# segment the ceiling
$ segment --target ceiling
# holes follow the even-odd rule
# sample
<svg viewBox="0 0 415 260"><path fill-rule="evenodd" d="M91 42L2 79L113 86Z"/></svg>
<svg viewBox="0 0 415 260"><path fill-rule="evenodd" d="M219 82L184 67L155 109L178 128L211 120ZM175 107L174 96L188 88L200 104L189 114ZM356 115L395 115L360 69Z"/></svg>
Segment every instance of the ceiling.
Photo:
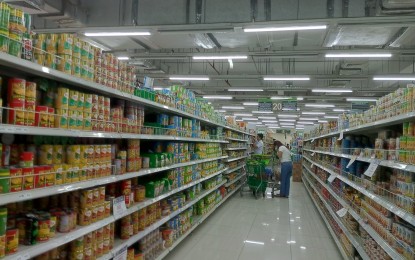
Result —
<svg viewBox="0 0 415 260"><path fill-rule="evenodd" d="M32 23L38 32L74 32L80 34L91 31L143 31L152 33L146 36L110 37L89 37L88 40L119 56L128 56L130 64L136 64L139 79L148 76L155 78L156 86L165 87L174 84L183 84L201 96L211 95L232 96L232 100L210 100L217 110L224 105L240 105L244 102L257 102L259 98L278 96L301 97L305 99L298 102L301 110L305 112L304 103L329 103L344 109L350 108L350 102L345 101L347 97L380 97L410 82L406 81L374 81L372 76L379 75L414 74L415 42L415 0L240 0L236 1L216 0L122 0L118 1L104 0L89 1L77 0L41 1L43 8ZM326 25L327 29L272 32L243 32L247 28L305 26ZM326 53L392 53L391 58L325 58ZM193 60L193 55L246 55L248 59L232 60L233 65L227 60ZM262 77L267 76L308 76L310 81L264 81ZM210 81L169 81L171 75L192 76L208 76ZM311 92L316 88L352 89L352 93L339 94ZM262 89L262 92L229 92L228 88L247 88ZM331 109L325 109L326 114L339 114ZM251 106L242 111L256 110L256 106ZM234 110L227 110L227 114L233 115Z"/></svg>

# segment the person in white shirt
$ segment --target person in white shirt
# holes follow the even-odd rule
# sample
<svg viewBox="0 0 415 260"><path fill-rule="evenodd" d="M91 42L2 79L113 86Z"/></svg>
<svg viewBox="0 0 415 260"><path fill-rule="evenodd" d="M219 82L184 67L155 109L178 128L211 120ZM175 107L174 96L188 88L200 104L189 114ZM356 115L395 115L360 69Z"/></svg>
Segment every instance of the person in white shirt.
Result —
<svg viewBox="0 0 415 260"><path fill-rule="evenodd" d="M292 175L293 165L292 166L291 153L286 146L284 146L280 141L276 140L275 142L274 140L274 148L277 152L277 154L281 162L281 176L280 183L281 181L280 193L280 197L284 197L287 198L289 197L290 185L290 179Z"/></svg>
<svg viewBox="0 0 415 260"><path fill-rule="evenodd" d="M253 153L255 154L259 154L259 155L263 154L263 143L262 138L263 140L263 134L259 133L257 136L257 140L256 141L253 145Z"/></svg>

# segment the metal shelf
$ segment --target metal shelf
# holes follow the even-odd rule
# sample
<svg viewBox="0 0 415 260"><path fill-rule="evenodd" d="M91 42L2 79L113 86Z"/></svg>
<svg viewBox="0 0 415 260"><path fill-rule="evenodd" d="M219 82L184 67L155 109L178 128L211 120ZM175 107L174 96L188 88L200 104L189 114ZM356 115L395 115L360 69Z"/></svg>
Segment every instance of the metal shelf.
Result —
<svg viewBox="0 0 415 260"><path fill-rule="evenodd" d="M311 192L307 186L308 185L304 185L310 197L321 216L337 246L344 259L348 259L352 260L353 258L347 254L344 248L335 233L327 219L312 195L311 196ZM328 210L332 216L334 220L338 223L344 234L345 234L362 257L364 259L370 259L367 255L366 253L360 245L354 238L346 228L337 217L338 216L335 216L333 211L328 208ZM308 183L309 183L308 179L306 178L305 178ZM355 247L359 247L360 250L359 250Z"/></svg>
<svg viewBox="0 0 415 260"><path fill-rule="evenodd" d="M54 80L76 86L112 97L120 98L121 99L135 102L143 105L147 107L154 108L158 110L200 120L200 121L211 125L215 125L221 127L240 133L249 135L249 133L243 131L229 126L220 124L191 114L177 109L132 95L94 82L85 80L56 70L47 68L36 63L18 58L3 52L0 52L0 65L12 68L16 70Z"/></svg>
<svg viewBox="0 0 415 260"><path fill-rule="evenodd" d="M0 205L4 205L10 203L23 201L37 198L50 196L52 194L57 194L64 193L96 186L103 185L116 182L123 180L146 175L171 169L217 160L226 158L229 156L222 156L214 158L207 159L197 160L189 162L181 163L163 167L146 169L143 169L137 172L132 172L121 175L114 175L82 182L68 184L39 189L28 190L20 192L15 192L3 194L0 195ZM220 171L224 172L225 170Z"/></svg>
<svg viewBox="0 0 415 260"><path fill-rule="evenodd" d="M232 181L225 184L225 187L228 187L236 182L246 175L246 173L245 173L241 174L241 175L237 177L233 180Z"/></svg>
<svg viewBox="0 0 415 260"><path fill-rule="evenodd" d="M370 129L398 124L403 122L414 118L415 116L415 112L412 112L408 113L393 117L386 119L380 120L355 127L345 129L338 131L333 132L305 140L303 141L309 141L322 138L327 137L338 135L342 132L345 133L355 133Z"/></svg>
<svg viewBox="0 0 415 260"><path fill-rule="evenodd" d="M223 149L229 151L240 150L245 150L249 148L246 147L238 147L234 148L225 148Z"/></svg>
<svg viewBox="0 0 415 260"><path fill-rule="evenodd" d="M225 173L227 174L231 173L244 167L246 165L241 165L234 168L230 169Z"/></svg>
<svg viewBox="0 0 415 260"><path fill-rule="evenodd" d="M353 218L358 222L360 226L365 229L368 234L375 240L377 244L381 246L384 251L393 259L404 259L402 255L401 255L386 242L378 233L361 218L359 214L358 214L342 199L336 195L334 196L343 207L344 207L348 209L348 211ZM309 181L306 176L307 180L322 200L326 205L327 206L326 202L316 189ZM331 194L335 194L330 187L329 187L321 182L320 182ZM315 179L319 181L318 177Z"/></svg>
<svg viewBox="0 0 415 260"><path fill-rule="evenodd" d="M96 131L76 130L53 128L36 127L5 124L0 124L0 133L20 134L27 135L57 136L74 137L102 138L121 139L130 139L153 140L160 140L183 141L199 142L218 143L229 143L228 141L224 140L206 139L174 136L162 135L131 134L131 133L103 132Z"/></svg>
<svg viewBox="0 0 415 260"><path fill-rule="evenodd" d="M225 160L225 162L231 162L239 160L246 158L247 158L247 156L243 156L241 157L233 158Z"/></svg>
<svg viewBox="0 0 415 260"><path fill-rule="evenodd" d="M225 137L225 139L235 141L243 142L247 142L250 140L248 139L239 139L235 138Z"/></svg>
<svg viewBox="0 0 415 260"><path fill-rule="evenodd" d="M320 164L313 161L304 155L303 157L311 163L318 167L335 176L343 182L347 184L361 193L373 200L380 205L393 213L409 223L415 226L415 215L408 212L394 204L386 200L380 196L375 194L363 187L348 179L347 177L340 175L333 171L325 167Z"/></svg>
<svg viewBox="0 0 415 260"><path fill-rule="evenodd" d="M415 165L397 162L389 160L381 160L380 164L381 166L403 170L411 172L415 172ZM353 155L328 152L323 151L315 150L304 149L305 151L323 154L330 155L338 157L352 159ZM356 159L357 161L361 161L369 163L373 162L372 161L372 159L358 156Z"/></svg>
<svg viewBox="0 0 415 260"><path fill-rule="evenodd" d="M217 185L212 189L205 191L196 198L178 210L163 218L158 221L145 229L144 231L140 232L127 240L116 239L114 247L110 253L99 258L101 260L111 259L116 253L126 246L128 247L133 245L135 243L140 240L147 235L161 226L169 220L173 218L189 208L195 204L201 199L216 190L227 182L224 181Z"/></svg>
<svg viewBox="0 0 415 260"><path fill-rule="evenodd" d="M210 212L203 216L197 218L194 223L195 223L190 230L189 230L184 234L177 240L175 241L171 247L163 251L156 259L157 260L161 260L163 259L171 252L188 236L201 224L218 208L229 198L238 190L241 188L242 184L236 188L232 191L215 206Z"/></svg>

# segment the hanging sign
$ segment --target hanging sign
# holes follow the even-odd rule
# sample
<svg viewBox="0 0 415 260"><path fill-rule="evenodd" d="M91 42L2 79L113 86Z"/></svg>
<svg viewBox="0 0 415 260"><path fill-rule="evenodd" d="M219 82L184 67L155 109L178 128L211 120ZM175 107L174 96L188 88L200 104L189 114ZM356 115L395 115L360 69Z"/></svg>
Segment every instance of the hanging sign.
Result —
<svg viewBox="0 0 415 260"><path fill-rule="evenodd" d="M370 164L368 168L364 173L364 175L369 176L367 177L372 177L374 174L377 168L381 161L377 159L374 159Z"/></svg>
<svg viewBox="0 0 415 260"><path fill-rule="evenodd" d="M271 111L273 110L272 104L273 106L271 99L262 99L258 100L258 111Z"/></svg>
<svg viewBox="0 0 415 260"><path fill-rule="evenodd" d="M348 210L345 208L343 208L341 209L336 212L339 217L344 217L346 214Z"/></svg>
<svg viewBox="0 0 415 260"><path fill-rule="evenodd" d="M336 176L335 174L331 174L327 180L329 180L327 181L331 183L335 180Z"/></svg>
<svg viewBox="0 0 415 260"><path fill-rule="evenodd" d="M287 100L282 100L279 102L274 102L272 106L272 110L277 111L283 111L281 110L288 111L297 111L297 100L295 99L285 99Z"/></svg>
<svg viewBox="0 0 415 260"><path fill-rule="evenodd" d="M355 155L353 156L352 156L351 160L349 162L346 167L347 168L348 168L354 163L357 158L357 156Z"/></svg>
<svg viewBox="0 0 415 260"><path fill-rule="evenodd" d="M362 112L368 110L370 107L369 102L351 102L351 111L354 112Z"/></svg>

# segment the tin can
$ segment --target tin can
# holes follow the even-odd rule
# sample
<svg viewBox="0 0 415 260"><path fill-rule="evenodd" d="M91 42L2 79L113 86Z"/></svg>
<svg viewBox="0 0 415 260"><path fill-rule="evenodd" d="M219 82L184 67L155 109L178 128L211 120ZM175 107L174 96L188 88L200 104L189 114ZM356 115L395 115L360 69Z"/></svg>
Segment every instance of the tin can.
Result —
<svg viewBox="0 0 415 260"><path fill-rule="evenodd" d="M34 169L34 180L35 188L42 188L46 186L45 169L43 166L35 166Z"/></svg>
<svg viewBox="0 0 415 260"><path fill-rule="evenodd" d="M72 74L72 57L69 55L63 54L61 55L56 57L57 69L58 70L62 72L66 73L70 75Z"/></svg>
<svg viewBox="0 0 415 260"><path fill-rule="evenodd" d="M22 53L22 43L14 40L10 39L8 49L8 53L13 56L17 57L21 57Z"/></svg>
<svg viewBox="0 0 415 260"><path fill-rule="evenodd" d="M37 63L38 64L43 66L44 64L45 66L45 54L43 53L34 53L33 56L33 62Z"/></svg>
<svg viewBox="0 0 415 260"><path fill-rule="evenodd" d="M32 39L24 38L22 44L22 48L21 55L22 59L30 61L34 60L33 59L33 50Z"/></svg>
<svg viewBox="0 0 415 260"><path fill-rule="evenodd" d="M79 92L74 90L69 90L69 109L72 110L77 110L78 106L78 102Z"/></svg>
<svg viewBox="0 0 415 260"><path fill-rule="evenodd" d="M19 240L19 234L17 229L10 229L6 231L6 255L9 255L17 252L18 248Z"/></svg>
<svg viewBox="0 0 415 260"><path fill-rule="evenodd" d="M63 168L61 164L55 164L54 166L53 164L53 168L52 170L55 174L55 183L56 185L60 185L63 184Z"/></svg>
<svg viewBox="0 0 415 260"><path fill-rule="evenodd" d="M82 58L81 57L81 52L82 44L80 39L76 37L74 37L73 40L73 46L72 53L73 57L77 58L78 59Z"/></svg>
<svg viewBox="0 0 415 260"><path fill-rule="evenodd" d="M50 128L54 127L55 125L55 109L51 107L48 107L48 124Z"/></svg>
<svg viewBox="0 0 415 260"><path fill-rule="evenodd" d="M70 55L71 57L73 50L73 38L74 38L72 34L68 34L62 33L64 34L58 34L58 39L57 48L58 54Z"/></svg>
<svg viewBox="0 0 415 260"><path fill-rule="evenodd" d="M57 93L55 101L55 107L58 109L68 109L69 107L70 92L68 88L62 87L58 87Z"/></svg>
<svg viewBox="0 0 415 260"><path fill-rule="evenodd" d="M72 75L76 76L77 77L81 77L81 60L78 58L74 57L72 60Z"/></svg>
<svg viewBox="0 0 415 260"><path fill-rule="evenodd" d="M45 63L44 61L45 66L52 69L56 69L57 67L57 56L54 54L46 53L45 56ZM10 46L9 47L10 49Z"/></svg>
<svg viewBox="0 0 415 260"><path fill-rule="evenodd" d="M53 146L51 145L41 145L39 151L39 164L46 165L54 164L53 163Z"/></svg>
<svg viewBox="0 0 415 260"><path fill-rule="evenodd" d="M48 107L44 106L36 106L35 121L35 126L42 127L49 127L49 122Z"/></svg>
<svg viewBox="0 0 415 260"><path fill-rule="evenodd" d="M39 233L38 234L37 241L41 242L48 241L50 237L50 216L48 213L45 215L40 217L38 223L39 229L38 227Z"/></svg>
<svg viewBox="0 0 415 260"><path fill-rule="evenodd" d="M24 79L12 78L8 80L8 100L9 104L13 102L14 101L23 101L24 103L26 95L25 94L26 86L26 82Z"/></svg>
<svg viewBox="0 0 415 260"><path fill-rule="evenodd" d="M71 129L76 129L78 117L78 111L70 110L69 109L68 124L68 128Z"/></svg>
<svg viewBox="0 0 415 260"><path fill-rule="evenodd" d="M56 109L55 123L55 127L58 128L68 128L68 109Z"/></svg>
<svg viewBox="0 0 415 260"><path fill-rule="evenodd" d="M51 166L46 165L45 167L44 165L44 170L46 174L45 177L46 187L54 186L55 184L55 173L53 171L53 167Z"/></svg>
<svg viewBox="0 0 415 260"><path fill-rule="evenodd" d="M13 192L18 192L23 190L23 178L21 177L23 173L21 168L12 168L14 167L10 168L10 177L11 175L10 184L10 191Z"/></svg>
<svg viewBox="0 0 415 260"><path fill-rule="evenodd" d="M30 167L28 168L22 168L22 175L24 176L23 179L23 184L24 190L29 190L34 189L34 168Z"/></svg>
<svg viewBox="0 0 415 260"><path fill-rule="evenodd" d="M0 171L0 193L6 193L10 192L10 169L5 168L1 168ZM0 236L4 235L4 232L2 232L1 225L1 207L0 210Z"/></svg>
<svg viewBox="0 0 415 260"><path fill-rule="evenodd" d="M3 52L8 53L9 49L9 43L10 41L8 37L6 36L0 35L0 51ZM0 27L0 33L1 35L1 31L2 31Z"/></svg>
<svg viewBox="0 0 415 260"><path fill-rule="evenodd" d="M89 59L89 54L91 50L91 45L87 42L82 41L81 44L81 60L84 61L88 61Z"/></svg>

